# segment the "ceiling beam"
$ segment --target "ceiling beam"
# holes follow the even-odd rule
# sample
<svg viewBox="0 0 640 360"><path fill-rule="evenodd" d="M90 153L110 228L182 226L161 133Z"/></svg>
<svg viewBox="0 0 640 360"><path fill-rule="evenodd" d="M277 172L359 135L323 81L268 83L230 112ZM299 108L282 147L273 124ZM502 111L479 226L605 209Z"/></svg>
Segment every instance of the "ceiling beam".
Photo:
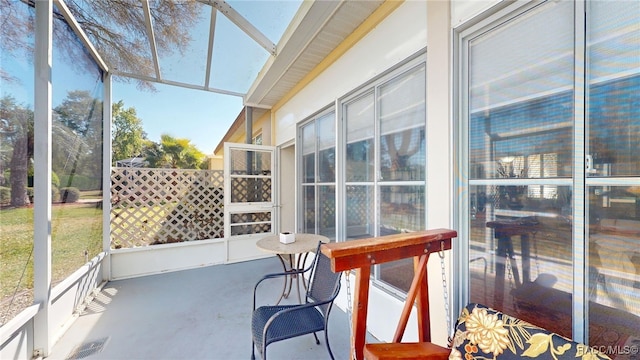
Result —
<svg viewBox="0 0 640 360"><path fill-rule="evenodd" d="M198 0L199 2L210 5L218 10L250 37L266 50L272 55L276 56L276 45L272 42L254 26L227 3L223 0Z"/></svg>
<svg viewBox="0 0 640 360"><path fill-rule="evenodd" d="M211 67L213 51L215 34L215 30L216 18L217 10L212 6L211 11L208 47L206 68L205 83L205 88L209 88L211 71Z"/></svg>
<svg viewBox="0 0 640 360"><path fill-rule="evenodd" d="M103 71L108 72L109 68L93 45L84 31L70 11L64 1L55 0L54 4L59 10L64 17L68 24L73 30L77 35L85 46L89 49L89 52L98 65Z"/></svg>
<svg viewBox="0 0 640 360"><path fill-rule="evenodd" d="M165 80L159 80L153 77L139 74L135 74L126 72L119 71L115 71L111 74L115 76L120 76L139 80L164 84L169 85L177 86L190 89L207 91L221 94L240 97L244 97L246 94L243 93L214 88L207 87L200 85L196 85L177 81Z"/></svg>
<svg viewBox="0 0 640 360"><path fill-rule="evenodd" d="M142 0L143 8L145 19L146 30L151 48L151 52L155 69L156 76L157 80L162 81L159 63L155 36L152 24L149 0Z"/></svg>

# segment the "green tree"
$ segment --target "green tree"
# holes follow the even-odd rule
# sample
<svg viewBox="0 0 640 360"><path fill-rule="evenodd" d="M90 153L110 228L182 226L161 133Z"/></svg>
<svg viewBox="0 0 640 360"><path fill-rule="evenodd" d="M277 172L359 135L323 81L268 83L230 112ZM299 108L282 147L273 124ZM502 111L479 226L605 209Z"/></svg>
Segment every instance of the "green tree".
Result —
<svg viewBox="0 0 640 360"><path fill-rule="evenodd" d="M142 120L137 117L136 111L134 107L125 108L124 103L121 99L120 101L112 105L112 138L113 160L115 165L115 161L138 156L142 154L146 142L148 142L146 134L143 129Z"/></svg>
<svg viewBox="0 0 640 360"><path fill-rule="evenodd" d="M17 207L28 205L30 202L26 192L27 185L28 169L30 162L29 160L33 158L33 122L34 116L33 111L21 105L17 104L14 98L10 96L5 96L0 101L0 144L1 148L0 167L0 172L4 173L5 163L9 162L10 176L9 182L11 189L11 205Z"/></svg>
<svg viewBox="0 0 640 360"><path fill-rule="evenodd" d="M200 169L206 156L192 144L190 140L183 138L176 138L164 133L159 144L153 143L148 145L145 151L146 160L149 162L150 167L162 168Z"/></svg>
<svg viewBox="0 0 640 360"><path fill-rule="evenodd" d="M53 156L52 169L59 174L69 175L67 182L61 186L68 187L73 186L73 176L82 175L98 180L102 175L102 137L103 131L102 100L93 97L87 90L74 90L69 92L61 104L54 109L53 124Z"/></svg>

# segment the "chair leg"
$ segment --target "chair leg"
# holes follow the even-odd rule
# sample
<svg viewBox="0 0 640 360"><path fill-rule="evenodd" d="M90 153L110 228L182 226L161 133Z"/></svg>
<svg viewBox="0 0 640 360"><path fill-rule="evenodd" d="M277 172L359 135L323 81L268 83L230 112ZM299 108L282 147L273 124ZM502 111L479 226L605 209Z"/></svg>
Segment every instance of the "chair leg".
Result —
<svg viewBox="0 0 640 360"><path fill-rule="evenodd" d="M252 340L252 349L251 360L255 360L255 344Z"/></svg>
<svg viewBox="0 0 640 360"><path fill-rule="evenodd" d="M313 334L316 340L316 344L319 345L320 343L320 342L318 338L316 333L314 332Z"/></svg>
<svg viewBox="0 0 640 360"><path fill-rule="evenodd" d="M328 335L328 329L325 328L325 332L324 330L325 336L325 341L327 349L329 353L331 359L334 360L334 357L332 351L330 347Z"/></svg>

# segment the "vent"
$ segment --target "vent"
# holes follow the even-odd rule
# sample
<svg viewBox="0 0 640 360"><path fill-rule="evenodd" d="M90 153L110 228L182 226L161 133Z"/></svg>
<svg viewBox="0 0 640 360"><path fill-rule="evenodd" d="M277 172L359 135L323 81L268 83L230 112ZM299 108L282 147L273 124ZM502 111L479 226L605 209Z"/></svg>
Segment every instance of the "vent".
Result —
<svg viewBox="0 0 640 360"><path fill-rule="evenodd" d="M97 353L101 352L104 348L109 338L108 336L104 338L98 339L93 341L87 342L74 348L71 352L66 359L67 360L82 359Z"/></svg>

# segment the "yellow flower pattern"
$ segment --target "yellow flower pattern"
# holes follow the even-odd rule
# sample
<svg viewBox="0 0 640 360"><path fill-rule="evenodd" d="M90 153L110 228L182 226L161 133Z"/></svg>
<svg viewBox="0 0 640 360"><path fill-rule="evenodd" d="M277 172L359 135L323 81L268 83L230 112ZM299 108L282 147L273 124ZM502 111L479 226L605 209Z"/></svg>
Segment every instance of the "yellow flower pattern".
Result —
<svg viewBox="0 0 640 360"><path fill-rule="evenodd" d="M498 317L496 313L489 314L486 309L474 308L466 322L467 336L471 343L477 344L482 351L488 354L492 354L496 356L502 353L506 349L509 344L508 330L504 326L503 322Z"/></svg>
<svg viewBox="0 0 640 360"><path fill-rule="evenodd" d="M483 360L496 359L502 360L526 358L534 358L538 360L594 360L609 359L606 355L588 347L588 346L574 342L561 336L516 318L507 315L479 304L469 304L460 315L452 341L452 350L449 356L449 360Z"/></svg>

